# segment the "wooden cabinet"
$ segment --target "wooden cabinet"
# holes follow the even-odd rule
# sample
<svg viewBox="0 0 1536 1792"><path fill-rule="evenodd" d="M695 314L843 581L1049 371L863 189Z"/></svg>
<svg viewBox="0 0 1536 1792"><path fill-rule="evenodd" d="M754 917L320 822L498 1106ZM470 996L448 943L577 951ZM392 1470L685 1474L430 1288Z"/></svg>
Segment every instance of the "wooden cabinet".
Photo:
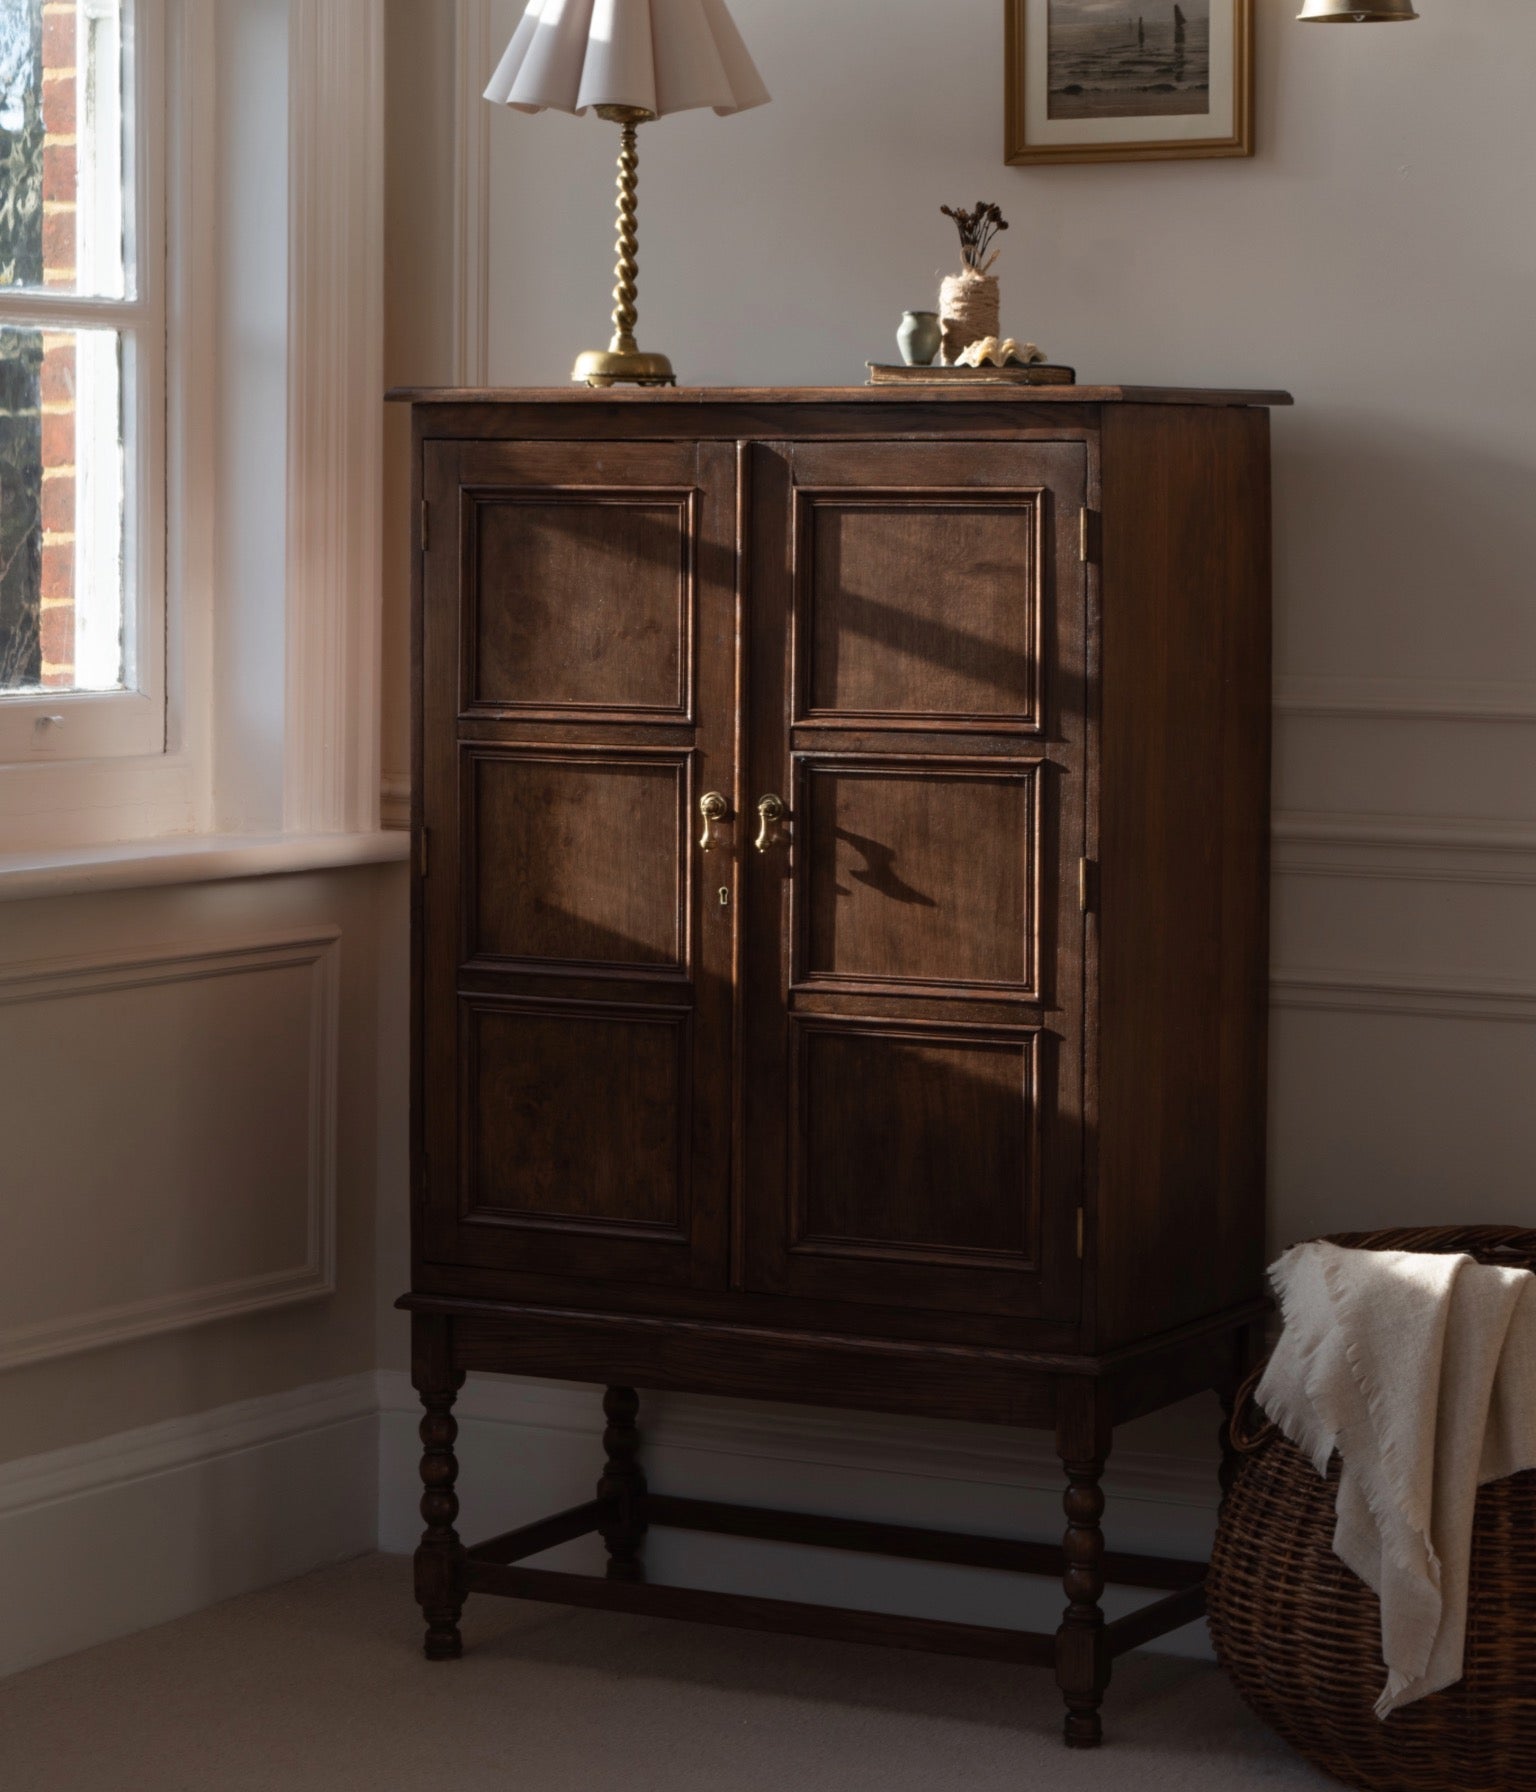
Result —
<svg viewBox="0 0 1536 1792"><path fill-rule="evenodd" d="M1269 695L1268 395L968 388L923 399L881 391L412 393L421 508L416 625L415 1226L412 1309L427 1456L420 1586L432 1654L456 1653L461 1600L478 1589L1055 1662L1068 1701L1068 1741L1092 1744L1111 1657L1198 1611L1200 1566L1117 1559L1119 1577L1168 1594L1150 1613L1105 1625L1099 1479L1113 1424L1204 1388L1233 1392L1262 1309ZM646 1494L633 1387L699 1390L1056 1428L1068 1484L1066 1547L902 1533ZM646 1525L668 1523L1064 1573L1070 1605L1058 1638L796 1607L647 1585L640 1552ZM472 1368L590 1379L609 1388L609 1459L598 1501L512 1538L467 1550L454 1531L452 1391ZM610 1579L600 1584L517 1565L552 1542L596 1528L609 1540Z"/></svg>

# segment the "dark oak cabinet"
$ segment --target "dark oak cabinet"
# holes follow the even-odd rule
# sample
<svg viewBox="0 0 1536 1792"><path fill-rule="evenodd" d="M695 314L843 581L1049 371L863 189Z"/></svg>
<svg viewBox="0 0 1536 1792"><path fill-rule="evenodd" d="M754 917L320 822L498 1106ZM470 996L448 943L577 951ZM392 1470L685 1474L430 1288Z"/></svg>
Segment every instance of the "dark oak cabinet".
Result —
<svg viewBox="0 0 1536 1792"><path fill-rule="evenodd" d="M1068 1703L1068 1741L1092 1745L1112 1656L1199 1614L1201 1566L1104 1555L1099 1484L1113 1424L1205 1388L1232 1395L1262 1313L1270 660L1268 410L1283 394L970 388L953 391L414 392L417 535L414 950L415 1364L423 1400L427 1529L417 1566L430 1655L455 1654L465 1594L497 1592L1054 1663ZM635 1387L694 1390L1055 1428L1068 1490L1064 1547L872 1526L652 1494L642 1476ZM1057 1637L655 1587L643 1578L644 1530L668 1524L1064 1574L1069 1606ZM452 1397L466 1369L590 1379L608 1388L607 1470L590 1505L471 1549L457 1537ZM596 1529L608 1540L610 1575L601 1583L520 1565L557 1542ZM1114 1625L1098 1609L1106 1572L1166 1596Z"/></svg>

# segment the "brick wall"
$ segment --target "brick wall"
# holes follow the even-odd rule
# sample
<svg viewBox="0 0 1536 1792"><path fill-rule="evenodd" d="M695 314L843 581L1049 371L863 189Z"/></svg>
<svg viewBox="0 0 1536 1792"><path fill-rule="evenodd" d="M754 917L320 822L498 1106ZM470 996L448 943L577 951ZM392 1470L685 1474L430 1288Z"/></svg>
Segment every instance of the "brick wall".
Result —
<svg viewBox="0 0 1536 1792"><path fill-rule="evenodd" d="M23 326L0 330L0 690L34 687L40 679L39 605L41 562L41 416L40 409L41 333ZM0 108L0 277L10 286L36 286L42 283L42 152L44 133L41 111L42 0L0 14Z"/></svg>
<svg viewBox="0 0 1536 1792"><path fill-rule="evenodd" d="M69 688L75 680L76 349L73 334L44 333L41 381L43 487L41 500L42 556L40 601L41 681L45 688ZM72 290L77 280L77 180L78 0L45 0L43 11L42 69L44 142L43 159L43 285Z"/></svg>

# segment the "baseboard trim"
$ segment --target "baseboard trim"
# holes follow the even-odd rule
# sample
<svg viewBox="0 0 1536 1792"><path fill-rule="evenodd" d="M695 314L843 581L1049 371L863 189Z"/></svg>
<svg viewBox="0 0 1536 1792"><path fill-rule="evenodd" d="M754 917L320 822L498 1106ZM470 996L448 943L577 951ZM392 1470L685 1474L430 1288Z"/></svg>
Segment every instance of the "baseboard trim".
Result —
<svg viewBox="0 0 1536 1792"><path fill-rule="evenodd" d="M152 1425L0 1467L0 1675L10 1674L377 1548L408 1551L418 1537L417 1398L404 1372L367 1372ZM995 1534L1050 1535L1060 1522L1061 1471L1048 1438L997 1428L676 1395L651 1395L643 1403L646 1455L662 1490L880 1518L902 1504L914 1521ZM459 1398L467 1535L479 1523L471 1501L517 1522L520 1502L538 1508L562 1476L586 1498L601 1466L601 1403L592 1387L475 1376ZM1017 1585L978 1586L978 1571L868 1561L827 1565L819 1551L787 1551L767 1568L752 1547L679 1533L656 1540L666 1578L820 1597L839 1575L846 1601L898 1608L909 1592L936 1608L935 1615L993 1614L985 1621L1016 1622ZM1199 1555L1214 1519L1217 1493L1212 1460L1124 1450L1113 1457L1104 1485L1117 1521L1115 1543L1147 1553ZM1040 1582L1028 1592L1038 1622L1053 1623L1060 1593Z"/></svg>
<svg viewBox="0 0 1536 1792"><path fill-rule="evenodd" d="M373 1416L377 1409L375 1377L367 1372L166 1421L53 1452L0 1465L0 1521L39 1505L99 1493L135 1480L215 1460L219 1457Z"/></svg>
<svg viewBox="0 0 1536 1792"><path fill-rule="evenodd" d="M142 1629L375 1548L378 1503L377 1394L374 1375L367 1373L214 1409L0 1466L0 1672L2 1676Z"/></svg>

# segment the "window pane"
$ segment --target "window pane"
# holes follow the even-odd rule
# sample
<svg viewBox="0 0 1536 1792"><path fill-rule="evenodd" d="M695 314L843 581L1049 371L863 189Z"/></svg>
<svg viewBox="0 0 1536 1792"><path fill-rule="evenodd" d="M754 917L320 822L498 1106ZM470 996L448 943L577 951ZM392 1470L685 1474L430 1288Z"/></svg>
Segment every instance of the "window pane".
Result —
<svg viewBox="0 0 1536 1792"><path fill-rule="evenodd" d="M126 251L130 208L126 195L124 37L131 0L0 0L0 289L32 288L110 298L126 297L131 282Z"/></svg>
<svg viewBox="0 0 1536 1792"><path fill-rule="evenodd" d="M118 333L104 330L62 331L0 327L0 692L120 689L126 682L123 519L124 465L122 437L123 340Z"/></svg>

